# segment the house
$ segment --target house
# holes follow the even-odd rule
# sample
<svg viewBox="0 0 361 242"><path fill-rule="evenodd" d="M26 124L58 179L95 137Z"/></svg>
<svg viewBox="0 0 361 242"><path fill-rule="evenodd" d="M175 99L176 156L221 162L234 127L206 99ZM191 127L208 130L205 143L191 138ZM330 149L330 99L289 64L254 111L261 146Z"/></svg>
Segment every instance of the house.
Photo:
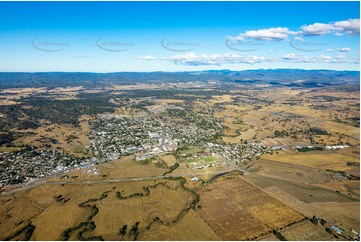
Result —
<svg viewBox="0 0 361 242"><path fill-rule="evenodd" d="M344 231L334 225L330 226L330 229L334 230L335 232L336 230L336 233L340 234L344 233L342 232Z"/></svg>
<svg viewBox="0 0 361 242"><path fill-rule="evenodd" d="M198 181L200 179L197 177L192 177L190 180L193 182Z"/></svg>
<svg viewBox="0 0 361 242"><path fill-rule="evenodd" d="M58 165L57 167L56 165L56 170L59 172L63 171L64 167L60 165Z"/></svg>

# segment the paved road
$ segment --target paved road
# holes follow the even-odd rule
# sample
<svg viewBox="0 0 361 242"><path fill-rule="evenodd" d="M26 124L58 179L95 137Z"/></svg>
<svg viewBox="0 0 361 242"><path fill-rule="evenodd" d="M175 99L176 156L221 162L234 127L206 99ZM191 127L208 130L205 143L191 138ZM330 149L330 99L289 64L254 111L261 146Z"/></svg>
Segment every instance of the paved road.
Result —
<svg viewBox="0 0 361 242"><path fill-rule="evenodd" d="M167 178L172 177L185 177L205 175L215 174L219 174L227 172L229 172L236 169L244 172L245 171L241 169L234 165L234 168L233 166L222 170L210 172L206 172L177 174L171 175L173 174L169 174L165 176L158 176L138 177L134 177L115 179L103 180L99 180L77 181L45 181L47 180L41 181L35 181L34 183L30 184L25 184L21 185L21 187L5 193L0 194L1 195L5 195L24 190L43 185L50 185L69 184L73 185L92 184L111 183L115 183L131 181L141 181L159 179Z"/></svg>
<svg viewBox="0 0 361 242"><path fill-rule="evenodd" d="M244 173L244 174L248 174L249 173L248 171L241 168L234 164L229 157L225 156L222 156L224 159L225 157L227 164L231 167L229 168L233 168L233 170L238 170Z"/></svg>

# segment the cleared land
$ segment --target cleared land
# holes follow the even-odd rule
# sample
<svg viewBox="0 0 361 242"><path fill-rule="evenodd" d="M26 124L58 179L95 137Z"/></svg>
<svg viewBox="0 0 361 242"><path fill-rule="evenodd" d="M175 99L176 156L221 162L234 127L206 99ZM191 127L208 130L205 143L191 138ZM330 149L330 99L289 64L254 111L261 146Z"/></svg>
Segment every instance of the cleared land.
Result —
<svg viewBox="0 0 361 242"><path fill-rule="evenodd" d="M116 85L110 87L90 89L82 86L51 88L19 88L5 89L0 92L0 106L4 107L0 120L7 120L19 112L7 112L10 105L20 104L26 109L36 110L36 102L30 100L25 106L26 98L49 98L45 101L70 101L88 99L96 103L104 100L103 106L114 108L115 114L133 117L147 117L158 118L168 125L199 125L207 131L208 120L214 121L221 135L207 142L240 144L246 142L262 142L267 146L280 146L287 151L275 151L237 166L250 172L241 177L231 174L214 177L216 173L230 172L230 165L224 164L204 169L198 167L224 162L221 156L196 153L208 153L202 144L195 144L173 153L144 161L135 161L133 155L103 164L98 167L99 175L88 174L83 170L75 170L67 174L68 178L53 177L45 180L48 184L0 196L0 240L12 235L12 240L25 240L27 233L31 233L31 240L241 240L260 238L264 240L279 240L271 231L277 229L287 240L333 240L332 236L322 227L301 219L316 215L344 229L359 231L360 213L359 201L360 191L358 178L360 161L359 146L359 91L339 91L330 87L324 88L278 87L268 84L245 86L236 84L229 90L218 90L221 86L194 82L179 82L168 89L176 94L168 95L165 83L158 84ZM58 149L80 156L92 156L85 147L90 145L88 136L90 129L87 121L95 118L92 113L83 112L88 115L78 116L79 124L74 126L70 123L53 123L45 118L40 117L35 120L39 128L21 129L16 126L4 131L18 133L8 148L4 142L0 151L18 150L20 145L35 145L41 148ZM314 151L303 153L295 151L295 145L334 145L347 143L352 147L335 151ZM168 175L186 176L175 180L154 178L167 172L178 161L180 166ZM172 117L166 109L171 106L176 106L186 114ZM151 103L137 106L138 96L151 95ZM310 128L317 128L320 134L313 134L314 141L310 141ZM337 171L344 171L356 180L349 180ZM86 101L81 108L95 108ZM194 175L201 179L193 182L189 179ZM40 105L47 111L59 110ZM20 116L18 121L25 120L31 116ZM120 182L116 179L131 179Z"/></svg>
<svg viewBox="0 0 361 242"><path fill-rule="evenodd" d="M319 241L321 240L330 241L337 240L331 234L327 233L323 227L319 225L311 224L313 223L309 222L298 226L296 226L292 228L286 230L281 233L287 240L294 241Z"/></svg>
<svg viewBox="0 0 361 242"><path fill-rule="evenodd" d="M277 155L266 154L261 157L264 159L273 160L286 163L316 168L321 169L326 169L346 171L350 169L346 163L349 162L355 162L359 163L360 161L358 159L332 152L318 152L296 153L289 153L281 152Z"/></svg>
<svg viewBox="0 0 361 242"><path fill-rule="evenodd" d="M175 157L172 155L166 155L158 157L163 160L167 165L169 167L173 166L177 161Z"/></svg>
<svg viewBox="0 0 361 242"><path fill-rule="evenodd" d="M303 183L322 183L332 179L335 173L322 170L316 168L299 165L272 160L267 160L263 158L264 156L259 160L255 160L253 163L247 164L247 170L254 174L266 177L275 178L288 181L293 181ZM274 158L275 154L271 157Z"/></svg>
<svg viewBox="0 0 361 242"><path fill-rule="evenodd" d="M295 223L303 219L303 216L275 199L271 197L243 179L239 177L232 179L219 179L203 188L200 194L201 198L200 202L201 210L197 212L202 218L222 240L243 240L255 238L266 233L274 229L279 229L285 227L290 224Z"/></svg>
<svg viewBox="0 0 361 242"><path fill-rule="evenodd" d="M360 202L346 202L340 203L326 202L323 203L311 203L310 205L315 208L316 208L318 213L320 217L322 217L328 221L332 222L336 221L336 223L343 227L348 228L346 227L352 228L356 230L360 229Z"/></svg>
<svg viewBox="0 0 361 242"><path fill-rule="evenodd" d="M265 189L269 187L275 186L284 191L299 199L300 200L308 203L313 202L354 202L359 200L349 196L341 193L337 193L335 190L331 190L324 188L297 182L289 181L285 182L285 180L278 179L274 178L266 177L265 177L252 174L244 176L246 180L254 184L262 189Z"/></svg>
<svg viewBox="0 0 361 242"><path fill-rule="evenodd" d="M180 239L182 233L169 234L169 230L175 232L179 228L189 228L186 238L194 240L203 238L213 240L218 239L199 217L188 208L194 197L192 193L182 188L178 180L154 180L145 181L80 185L44 185L22 192L18 192L16 196L2 196L0 213L2 226L0 228L2 239L14 234L30 221L35 228L31 239L38 240L78 240L84 223L94 223L95 227L82 235L88 238L102 238L106 240L134 239L135 235L130 233L130 228L136 223L140 237L151 239L159 238L169 240L176 238ZM119 232L126 224L128 228L126 235L122 236ZM203 227L202 233L196 233L194 228ZM22 209L13 209L18 207Z"/></svg>

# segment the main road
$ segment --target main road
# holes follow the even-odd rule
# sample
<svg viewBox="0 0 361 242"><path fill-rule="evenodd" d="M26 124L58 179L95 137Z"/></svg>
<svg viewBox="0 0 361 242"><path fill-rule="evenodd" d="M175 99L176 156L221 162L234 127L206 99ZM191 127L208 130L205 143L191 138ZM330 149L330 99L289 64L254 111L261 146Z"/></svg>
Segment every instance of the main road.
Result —
<svg viewBox="0 0 361 242"><path fill-rule="evenodd" d="M148 180L161 179L175 177L185 177L205 175L215 174L220 174L228 172L235 170L239 170L245 173L245 170L243 170L233 164L229 167L218 171L207 172L189 173L180 174L155 176L139 177L131 177L115 179L101 180L76 181L50 181L44 180L40 181L36 181L30 184L22 184L20 188L12 190L8 192L4 192L0 195L5 195L24 190L43 185L50 185L69 184L74 185L91 184L114 183L134 181L143 181ZM231 165L231 162L227 163Z"/></svg>

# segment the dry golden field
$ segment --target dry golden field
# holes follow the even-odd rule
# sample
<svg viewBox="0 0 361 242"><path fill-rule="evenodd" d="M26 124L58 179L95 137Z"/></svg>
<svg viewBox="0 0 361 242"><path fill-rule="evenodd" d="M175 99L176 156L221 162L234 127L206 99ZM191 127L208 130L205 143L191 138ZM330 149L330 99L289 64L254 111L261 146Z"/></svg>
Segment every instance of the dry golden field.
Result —
<svg viewBox="0 0 361 242"><path fill-rule="evenodd" d="M340 203L334 202L323 202L321 203L310 203L311 206L315 208L320 217L322 217L328 221L332 222L337 221L335 222L341 226L339 227L359 229L360 224L360 202L338 202Z"/></svg>
<svg viewBox="0 0 361 242"><path fill-rule="evenodd" d="M0 215L0 221L2 225L0 229L1 240L13 234L31 221L32 225L36 228L32 236L32 240L64 240L63 233L67 229L76 227L80 222L93 222L97 228L86 233L89 236L101 236L106 240L117 240L121 239L119 231L124 225L128 225L128 231L132 225L138 222L139 234L143 238L151 239L155 236L167 240L173 239L171 231L175 231L179 228L189 228L186 238L193 239L218 239L199 217L189 209L189 205L194 198L193 194L180 187L179 180L150 180L148 181L140 181L93 183L81 185L56 184L38 186L29 190L17 192L15 196L8 195L0 197L1 206ZM77 239L78 228L69 234L69 239ZM193 225L198 225L205 229L200 233L196 233ZM152 222L157 218L161 220L160 224ZM131 234L127 233L127 237L122 239L131 239ZM182 234L180 233L175 237L180 239ZM122 199L119 198L117 193L121 194Z"/></svg>
<svg viewBox="0 0 361 242"><path fill-rule="evenodd" d="M218 180L204 187L200 193L201 195L200 205L202 208L198 212L202 218L222 240L244 240L254 238L266 233L274 229L280 229L292 223L298 222L304 218L302 215L268 195L256 187L239 177L240 178Z"/></svg>
<svg viewBox="0 0 361 242"><path fill-rule="evenodd" d="M33 145L40 147L44 147L44 145L50 145L52 149L56 149L59 147L68 153L73 154L77 154L82 155L87 153L84 147L90 145L88 137L89 127L86 121L82 121L79 128L68 125L52 124L40 127L36 129L32 129L22 130L24 132L31 132L36 134L24 136L14 141L13 144L17 146L28 145ZM56 140L56 142L52 143L51 139Z"/></svg>
<svg viewBox="0 0 361 242"><path fill-rule="evenodd" d="M98 168L101 174L91 175L79 170L70 171L67 180L57 176L39 181L37 185L0 196L0 239L4 240L11 235L13 240L23 240L26 234L20 230L30 224L36 227L30 240L154 240L248 240L252 239L269 240L278 240L272 231L277 229L287 240L334 240L323 228L302 219L316 215L343 228L359 230L360 216L359 198L360 186L359 180L351 180L336 177L340 171L359 178L359 140L360 130L351 120L359 117L359 92L334 92L325 90L314 93L314 89L296 90L289 88L270 88L257 90L234 90L225 95L214 96L208 100L192 94L177 94L171 99L160 99L143 109L120 106L116 108L115 114L132 117L164 118L164 123L171 125L187 122L181 117L170 118L162 108L171 105L187 106L197 115L207 120L213 116L224 128L220 132L221 136L217 141L234 144L257 141L269 146L282 146L286 151L275 151L238 166L249 171L244 175L225 175L213 180L215 174L231 171L228 165L198 170L191 169L191 165L181 159L180 166L169 175L185 178L164 179L163 173L169 171L164 164L171 168L177 161L177 157L203 151L204 147L191 147L177 155L163 155L148 163L136 162L133 155L102 164ZM90 145L88 136L90 129L88 122L93 116L81 116L80 127L61 124L52 124L42 119L40 128L12 131L33 132L14 141L14 146L33 145L43 148L60 149L77 156L90 155L85 147ZM22 97L29 97L35 94L42 96L48 95L57 100L75 99L80 91L88 93L101 93L100 89L86 89L79 87L49 89L41 88L7 89L0 92L0 105L12 105ZM136 85L117 85L105 89L115 96L131 90L159 90L165 87L161 84L140 84ZM333 151L296 152L295 145L332 145L341 143L350 144L350 148ZM328 134L314 134L314 144L310 144L310 127L326 130ZM202 87L199 83L183 83L181 87ZM0 152L17 150L18 147L0 147ZM327 102L316 97L321 95L337 99ZM202 180L193 182L189 179L195 175ZM277 136L275 131L286 131L286 135ZM190 97L191 101L178 98ZM270 103L259 100L260 96ZM318 105L326 108L314 108ZM355 163L352 167L346 163ZM121 232L125 227L126 233Z"/></svg>
<svg viewBox="0 0 361 242"><path fill-rule="evenodd" d="M294 241L330 241L337 240L331 234L327 233L323 227L319 225L312 224L311 222L307 222L307 223L288 229L287 229L281 233L287 240Z"/></svg>
<svg viewBox="0 0 361 242"><path fill-rule="evenodd" d="M109 162L99 167L101 174L105 175L109 179L118 179L123 178L140 177L159 176L169 170L163 167L159 167L154 163L150 163L145 165L138 163L133 160L134 156L128 156L115 161Z"/></svg>
<svg viewBox="0 0 361 242"><path fill-rule="evenodd" d="M160 156L159 158L164 161L167 165L169 167L173 166L177 161L175 157L172 155L163 155L165 156Z"/></svg>
<svg viewBox="0 0 361 242"><path fill-rule="evenodd" d="M266 154L261 158L270 160L303 166L311 167L326 170L326 169L346 171L351 168L347 166L346 162L355 162L360 163L359 159L353 158L352 157L333 152L309 152L305 153L291 152L280 152L276 155Z"/></svg>

